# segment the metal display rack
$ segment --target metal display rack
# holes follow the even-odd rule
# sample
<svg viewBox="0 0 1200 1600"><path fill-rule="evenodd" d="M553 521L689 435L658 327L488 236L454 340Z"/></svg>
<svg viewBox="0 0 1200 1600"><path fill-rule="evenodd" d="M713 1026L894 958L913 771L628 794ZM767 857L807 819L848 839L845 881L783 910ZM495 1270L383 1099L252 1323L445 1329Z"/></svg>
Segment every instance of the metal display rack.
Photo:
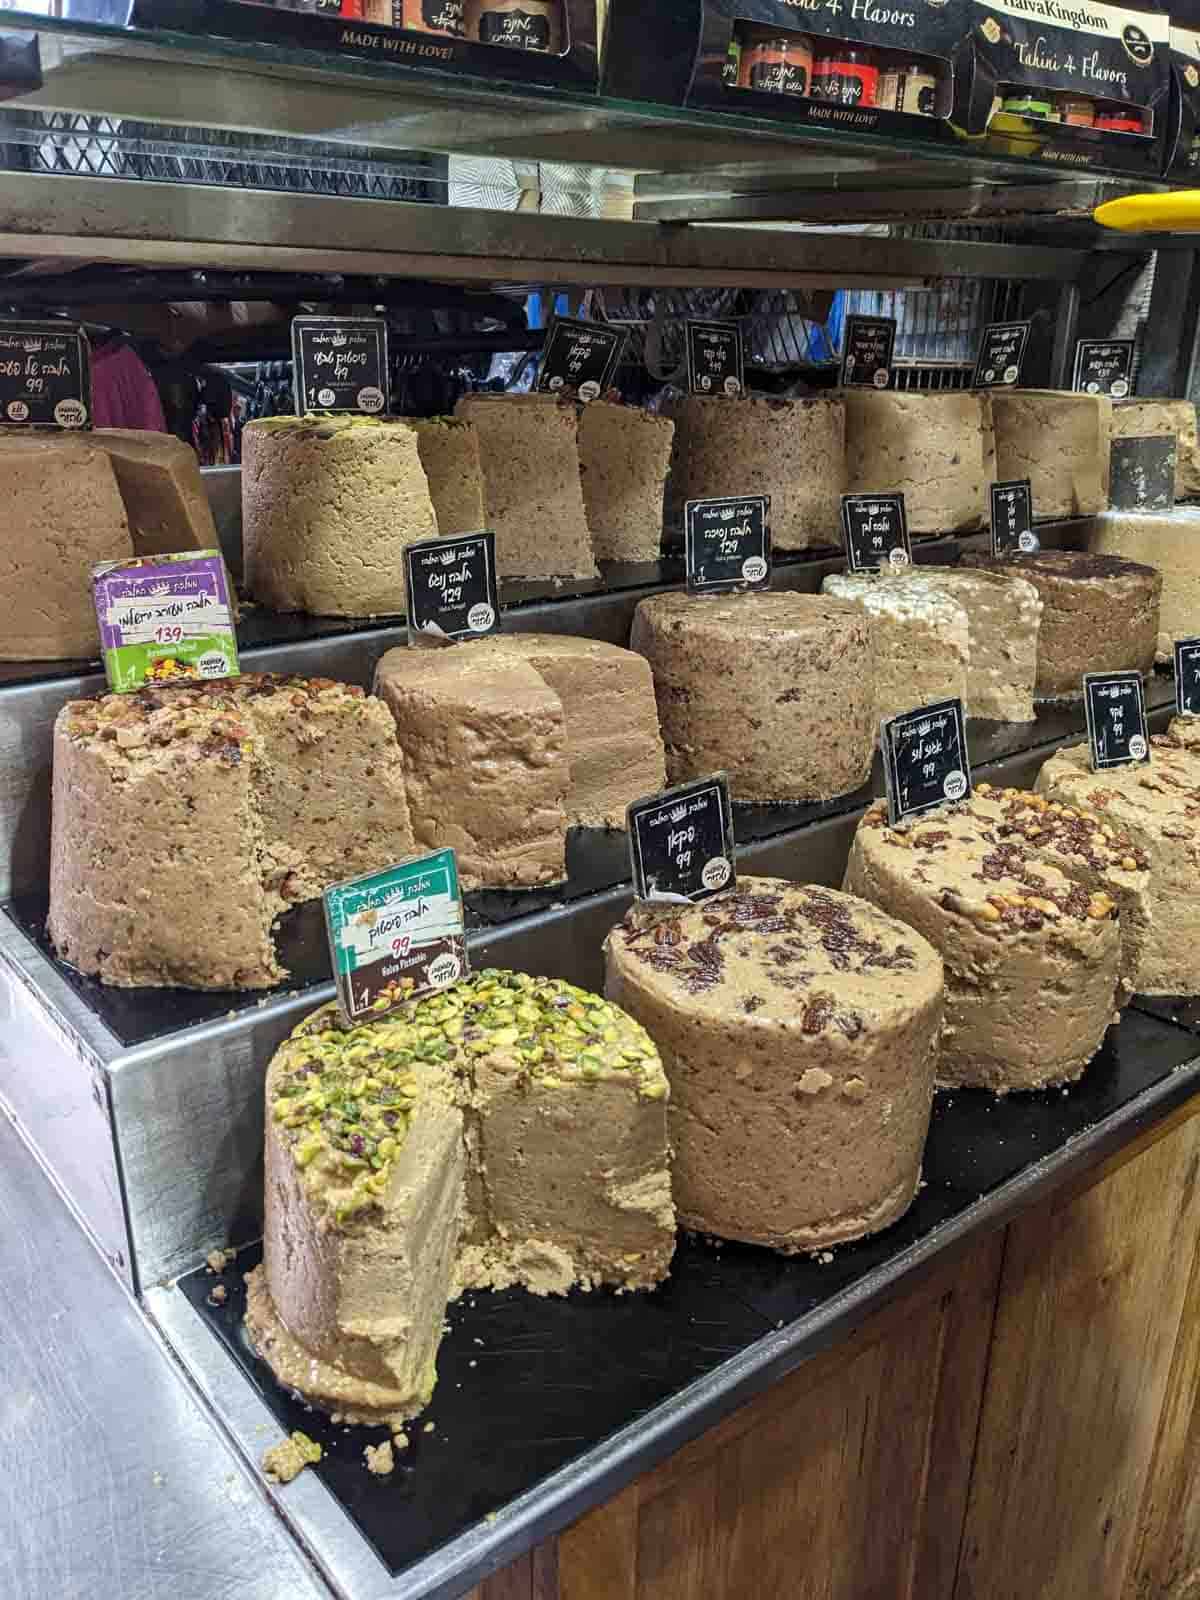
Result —
<svg viewBox="0 0 1200 1600"><path fill-rule="evenodd" d="M1151 311L1140 354L1141 394L1192 394L1196 372L1198 282L1188 241L1108 237L1090 222L1100 201L1147 186L1108 178L1069 179L1035 165L751 119L638 106L557 90L535 91L352 61L333 67L304 52L73 24L6 9L1 26L37 32L45 87L8 101L0 121L0 296L73 271L128 269L147 297L156 274L187 274L198 299L211 272L233 296L242 273L387 295L397 279L447 287L460 306L475 291L610 289L633 324L639 305L697 290L753 290L764 366L801 364L807 355L789 324L814 290L913 291L908 386L956 387L969 381L969 360L934 344L939 296L959 318L1030 316L1044 330L1033 380L1064 387L1076 335L1113 332L1127 280L1158 250ZM297 987L222 1014L174 1017L130 1034L38 942L46 882L51 725L63 703L101 687L95 668L78 662L0 678L0 942L0 1100L82 1224L107 1266L164 1335L210 1410L213 1457L241 1483L280 1421L174 1278L197 1267L210 1247L253 1240L261 1223L262 1081L271 1052L299 1018L333 992L300 927ZM831 1282L808 1306L638 1416L615 1415L610 1431L486 1517L474 1516L400 1572L387 1567L325 1483L311 1473L287 1491L243 1489L241 1537L269 1552L269 1578L291 1592L366 1600L454 1596L558 1529L861 1320L925 1262L1117 1148L1193 1094L1200 1071L1194 1034L1154 1006L1130 1010L1111 1047L1110 1072L1080 1128L1046 1122L1037 1161L997 1173L958 1207ZM474 958L599 983L600 941L630 901L621 851L593 840L579 844L580 882L556 904L485 897L472 909ZM444 160L461 154L635 172L631 220L453 208L440 190ZM743 866L817 882L838 883L852 829L871 795L866 791L829 806L738 817ZM286 619L242 652L246 669L318 672L368 685L378 657L404 635L396 619L360 628ZM625 642L637 600L682 578L669 564L623 582L503 596L521 625ZM979 776L1028 783L1052 749L1081 737L1082 713L1057 707L1025 730L973 724L972 752ZM113 1320L137 1370L157 1361L153 1386L180 1379L136 1317ZM778 586L812 590L841 559L831 550L779 565ZM237 552L237 472L210 475L219 526ZM180 1571L170 1589L181 1600L204 1600L214 1589ZM191 1395L161 1426L196 1431ZM1152 701L1156 727L1165 724L1172 690L1160 679ZM957 559L962 541L923 546L921 559ZM96 1588L122 1591L97 1554ZM1069 526L1043 530L1047 542L1074 540Z"/></svg>

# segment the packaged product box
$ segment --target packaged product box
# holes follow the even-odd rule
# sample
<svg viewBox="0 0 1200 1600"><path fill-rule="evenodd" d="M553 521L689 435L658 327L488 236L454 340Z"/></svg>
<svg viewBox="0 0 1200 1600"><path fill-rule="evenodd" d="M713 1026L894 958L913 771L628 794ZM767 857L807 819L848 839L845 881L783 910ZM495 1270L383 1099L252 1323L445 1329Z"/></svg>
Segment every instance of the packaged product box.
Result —
<svg viewBox="0 0 1200 1600"><path fill-rule="evenodd" d="M951 124L955 76L954 57L967 36L963 0L848 0L839 6L816 0L676 0L648 8L641 0L611 0L603 61L602 89L621 97L719 109L783 121L953 143L957 137Z"/></svg>
<svg viewBox="0 0 1200 1600"><path fill-rule="evenodd" d="M1147 175L1160 174L1169 117L1169 19L1148 0L1135 9L1089 0L966 0L969 44L958 56L954 119L981 154L1032 158L1073 171L1102 170Z"/></svg>
<svg viewBox="0 0 1200 1600"><path fill-rule="evenodd" d="M1200 162L1200 32L1179 25L1172 18L1169 35L1171 82L1164 150L1164 176L1195 182Z"/></svg>
<svg viewBox="0 0 1200 1600"><path fill-rule="evenodd" d="M523 83L541 83L594 91L598 78L598 8L594 0L287 0L286 5L267 0L63 0L65 17L310 48L323 54Z"/></svg>
<svg viewBox="0 0 1200 1600"><path fill-rule="evenodd" d="M672 0L649 11L639 0L611 0L601 87L620 97L736 111L779 121L961 145L995 157L1026 157L1071 169L1159 174L1167 129L1170 73L1167 17L1149 0L1134 10L1096 0L901 0L846 0Z"/></svg>

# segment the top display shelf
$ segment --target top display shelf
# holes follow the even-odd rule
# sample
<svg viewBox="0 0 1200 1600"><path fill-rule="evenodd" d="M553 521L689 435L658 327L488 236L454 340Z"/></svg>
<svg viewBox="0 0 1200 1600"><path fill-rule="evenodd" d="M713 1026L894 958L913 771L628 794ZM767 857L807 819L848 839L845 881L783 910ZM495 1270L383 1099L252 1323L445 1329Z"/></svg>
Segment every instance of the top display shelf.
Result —
<svg viewBox="0 0 1200 1600"><path fill-rule="evenodd" d="M731 173L746 167L801 177L810 204L815 193L937 193L936 214L976 216L1000 210L985 194L999 187L1021 191L1020 214L1088 216L1094 203L1160 185L1142 180L1072 175L1023 155L1005 159L970 152L960 143L937 145L899 134L770 121L767 117L621 100L562 85L547 86L344 53L335 56L289 44L53 19L28 10L4 11L3 31L37 39L43 83L39 89L11 92L5 108L68 112L344 144L360 154L422 151L558 162L656 174ZM840 205L836 220L847 220L852 203ZM667 220L659 210L644 220Z"/></svg>

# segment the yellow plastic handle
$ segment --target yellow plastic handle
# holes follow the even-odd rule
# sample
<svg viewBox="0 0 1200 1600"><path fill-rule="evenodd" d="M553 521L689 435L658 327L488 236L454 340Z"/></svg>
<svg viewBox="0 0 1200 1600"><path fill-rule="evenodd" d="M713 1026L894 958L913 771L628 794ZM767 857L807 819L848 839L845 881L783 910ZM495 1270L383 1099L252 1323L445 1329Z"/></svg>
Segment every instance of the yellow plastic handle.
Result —
<svg viewBox="0 0 1200 1600"><path fill-rule="evenodd" d="M1094 210L1093 218L1099 225L1122 232L1185 233L1200 232L1200 190L1179 190L1170 192L1140 194L1118 198L1104 203Z"/></svg>

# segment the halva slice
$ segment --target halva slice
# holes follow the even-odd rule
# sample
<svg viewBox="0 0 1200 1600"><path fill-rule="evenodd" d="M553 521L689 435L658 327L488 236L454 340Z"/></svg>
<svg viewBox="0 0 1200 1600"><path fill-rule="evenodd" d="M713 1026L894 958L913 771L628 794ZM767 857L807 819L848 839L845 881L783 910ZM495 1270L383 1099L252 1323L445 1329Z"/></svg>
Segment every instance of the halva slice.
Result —
<svg viewBox="0 0 1200 1600"><path fill-rule="evenodd" d="M730 890L683 911L635 908L605 942L607 994L643 1023L660 1048L671 1087L670 1121L676 1206L683 1226L788 1252L815 1251L880 1230L905 1213L916 1191L930 1115L942 1004L942 962L926 940L866 903L835 890L752 876Z"/></svg>
<svg viewBox="0 0 1200 1600"><path fill-rule="evenodd" d="M415 430L403 422L355 416L272 417L248 423L243 434L242 496L245 582L255 600L278 611L356 617L403 613L406 604L403 550L409 545L440 533Z"/></svg>
<svg viewBox="0 0 1200 1600"><path fill-rule="evenodd" d="M1131 856L1148 866L1148 879L1128 908L1122 902L1121 917L1131 949L1129 986L1144 994L1200 995L1200 756L1187 727L1176 721L1167 735L1151 736L1151 761L1093 772L1086 743L1060 750L1043 765L1036 784L1040 795L1073 811L1085 807L1132 842Z"/></svg>
<svg viewBox="0 0 1200 1600"><path fill-rule="evenodd" d="M847 486L845 409L840 398L829 396L800 399L672 395L666 407L676 426L667 508L669 520L681 525L686 501L741 493L770 495L772 539L777 549L798 550L836 546L839 541L840 498Z"/></svg>
<svg viewBox="0 0 1200 1600"><path fill-rule="evenodd" d="M596 555L600 560L640 563L660 560L664 515L664 495L676 426L670 419L633 406L596 401L584 407L579 423L579 447L585 509Z"/></svg>
<svg viewBox="0 0 1200 1600"><path fill-rule="evenodd" d="M908 528L913 535L973 530L986 526L989 482L994 476L990 399L983 393L927 394L848 389L842 392L846 410L847 492L855 495L901 491L905 496Z"/></svg>
<svg viewBox="0 0 1200 1600"><path fill-rule="evenodd" d="M1061 517L1100 512L1107 506L1114 407L1109 397L1053 391L995 389L991 391L995 439L995 478L998 482L1030 478L1034 515L1039 518Z"/></svg>
<svg viewBox="0 0 1200 1600"><path fill-rule="evenodd" d="M746 801L821 801L858 789L869 775L875 742L875 661L870 620L860 607L824 596L773 591L708 599L675 592L641 601L635 615L630 644L649 660L654 679L669 779L675 783L725 770L735 799Z"/></svg>
<svg viewBox="0 0 1200 1600"><path fill-rule="evenodd" d="M667 1275L675 1242L666 1125L668 1088L658 1053L643 1029L614 1006L567 983L490 969L373 1023L347 1029L331 1005L307 1018L277 1052L266 1074L266 1214L263 1264L249 1275L247 1324L253 1343L282 1383L349 1421L403 1423L424 1408L432 1394L447 1303L465 1288L517 1282L537 1293L564 1293L571 1287L649 1288Z"/></svg>
<svg viewBox="0 0 1200 1600"><path fill-rule="evenodd" d="M953 697L968 702L969 632L968 612L955 596L935 588L884 583L872 575L838 573L825 578L822 591L834 599L858 605L869 618L875 655L875 722Z"/></svg>
<svg viewBox="0 0 1200 1600"><path fill-rule="evenodd" d="M495 532L499 576L517 578L596 577L595 555L585 513L580 470L577 409L574 404L559 401L553 394L508 395L469 394L458 401L455 416L472 424L478 433L484 481L487 524Z"/></svg>

